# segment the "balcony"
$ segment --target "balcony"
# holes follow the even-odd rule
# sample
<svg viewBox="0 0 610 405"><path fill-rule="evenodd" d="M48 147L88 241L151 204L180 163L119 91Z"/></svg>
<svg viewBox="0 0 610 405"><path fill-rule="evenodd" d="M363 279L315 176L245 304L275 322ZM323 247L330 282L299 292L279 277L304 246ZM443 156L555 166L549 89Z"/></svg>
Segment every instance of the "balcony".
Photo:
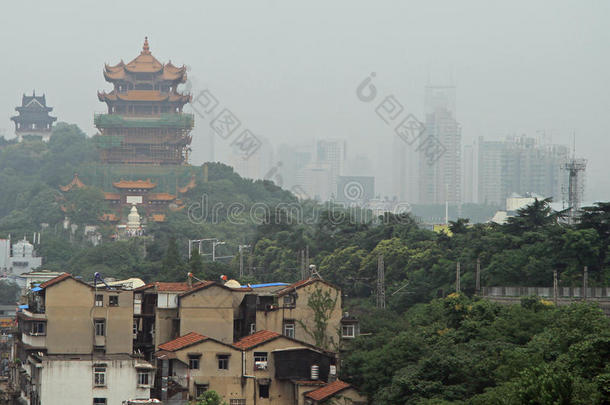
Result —
<svg viewBox="0 0 610 405"><path fill-rule="evenodd" d="M23 333L21 339L23 344L30 345L28 346L39 348L45 348L46 346L46 335L44 334L31 334Z"/></svg>
<svg viewBox="0 0 610 405"><path fill-rule="evenodd" d="M46 320L47 318L45 313L44 308L40 308L38 311L32 311L28 309L20 309L20 311L25 317L30 319L31 320Z"/></svg>
<svg viewBox="0 0 610 405"><path fill-rule="evenodd" d="M189 113L164 113L157 115L146 115L138 116L114 114L94 114L94 125L99 128L160 128L158 127L175 128L192 129L194 125L194 115Z"/></svg>

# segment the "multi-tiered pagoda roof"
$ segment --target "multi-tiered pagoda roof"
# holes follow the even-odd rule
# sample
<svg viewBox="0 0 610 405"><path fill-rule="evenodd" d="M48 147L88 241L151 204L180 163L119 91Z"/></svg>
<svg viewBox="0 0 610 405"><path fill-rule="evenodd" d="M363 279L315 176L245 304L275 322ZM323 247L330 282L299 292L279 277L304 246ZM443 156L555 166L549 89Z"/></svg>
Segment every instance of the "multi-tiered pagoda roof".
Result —
<svg viewBox="0 0 610 405"><path fill-rule="evenodd" d="M97 140L101 153L101 160L106 163L149 164L182 164L188 160L188 146L192 140L189 133L194 124L194 115L182 113L183 106L191 100L191 95L178 92L178 86L186 81L186 66L178 67L169 62L163 65L152 55L146 38L141 53L126 65L122 60L114 66L104 65L104 76L105 80L114 85L111 92L98 92L98 99L107 104L108 114L95 114L94 123L101 133Z"/></svg>
<svg viewBox="0 0 610 405"><path fill-rule="evenodd" d="M23 95L22 100L22 105L15 108L19 115L10 118L15 124L15 133L19 140L28 135L40 136L45 142L49 139L52 129L53 123L58 119L48 114L54 109L46 105L46 95L38 96L37 97L34 90L32 96Z"/></svg>

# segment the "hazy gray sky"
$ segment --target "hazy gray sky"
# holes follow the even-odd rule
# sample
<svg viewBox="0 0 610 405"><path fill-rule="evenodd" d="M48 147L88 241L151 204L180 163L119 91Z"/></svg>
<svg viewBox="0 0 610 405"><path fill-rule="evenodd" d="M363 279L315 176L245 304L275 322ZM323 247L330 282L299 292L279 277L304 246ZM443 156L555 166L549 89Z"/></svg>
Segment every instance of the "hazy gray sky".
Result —
<svg viewBox="0 0 610 405"><path fill-rule="evenodd" d="M610 145L610 1L591 1L311 1L104 1L88 2L80 1L3 2L0 18L0 43L2 90L0 94L0 127L12 135L12 122L8 121L24 92L44 92L60 120L76 123L93 136L93 113L105 110L95 91L109 88L102 75L103 63L128 62L140 52L144 36L148 35L152 53L160 60L189 65L198 83L207 87L253 131L270 139L275 144L311 137L342 137L352 140L350 153L367 153L386 143L390 146L392 135L371 109L355 97L355 87L369 72L377 72L376 84L384 93L395 95L409 111L422 115L425 87L429 76L434 84L454 83L457 87L457 119L462 124L463 144L481 136L492 139L513 133L534 135L543 130L554 142L570 144L572 131L577 131L577 153L588 159L587 200L610 199L609 153Z"/></svg>

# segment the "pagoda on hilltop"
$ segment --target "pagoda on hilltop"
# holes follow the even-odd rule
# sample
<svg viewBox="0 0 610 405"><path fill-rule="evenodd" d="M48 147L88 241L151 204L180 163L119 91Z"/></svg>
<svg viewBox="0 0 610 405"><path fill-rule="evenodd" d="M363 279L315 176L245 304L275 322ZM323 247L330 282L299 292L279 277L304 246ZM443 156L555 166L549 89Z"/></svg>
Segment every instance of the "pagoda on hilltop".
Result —
<svg viewBox="0 0 610 405"><path fill-rule="evenodd" d="M44 94L37 97L34 90L32 96L27 96L23 93L22 101L22 105L15 108L19 115L10 118L15 124L15 134L20 143L25 135L41 137L44 142L49 141L52 131L52 125L58 119L49 115L53 108L46 105L46 98Z"/></svg>
<svg viewBox="0 0 610 405"><path fill-rule="evenodd" d="M126 64L122 60L115 66L104 65L104 79L114 85L112 92L98 92L99 101L107 103L107 114L95 114L94 123L101 133L95 137L100 153L102 163L121 164L181 165L188 162L188 155L191 138L190 132L194 124L194 115L182 112L183 106L191 100L191 95L178 93L178 85L186 82L186 66L176 67L169 62L163 65L151 54L146 37L141 53L132 61Z"/></svg>

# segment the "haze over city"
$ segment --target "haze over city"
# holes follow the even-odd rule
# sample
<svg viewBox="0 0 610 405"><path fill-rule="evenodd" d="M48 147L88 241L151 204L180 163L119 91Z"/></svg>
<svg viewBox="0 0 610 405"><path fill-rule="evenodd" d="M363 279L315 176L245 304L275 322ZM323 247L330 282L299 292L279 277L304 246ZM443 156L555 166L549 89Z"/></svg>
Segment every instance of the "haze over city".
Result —
<svg viewBox="0 0 610 405"><path fill-rule="evenodd" d="M355 98L356 87L371 71L376 73L375 84L382 94L394 94L407 110L423 120L425 88L426 84L456 86L456 121L462 125L462 146L484 136L486 140L501 140L507 135L545 136L551 142L571 147L573 133L576 137L576 156L587 159L585 202L610 198L606 153L609 147L610 118L606 111L610 101L610 58L607 51L610 35L607 25L610 9L608 2L510 2L494 4L485 1L439 2L362 1L258 2L182 1L180 5L137 1L92 3L83 9L80 2L65 1L32 3L6 3L0 22L5 39L0 45L0 53L5 61L0 67L6 85L0 97L1 125L7 137L13 136L10 118L23 93L45 93L59 120L77 124L90 136L94 135L93 113L103 110L95 91L110 89L100 73L104 65L130 61L139 51L145 35L149 38L152 53L162 61L188 65L195 88L207 88L254 133L266 137L276 150L281 143L294 144L313 138L342 138L347 140L349 156L367 155L373 163L373 174L378 179L389 173L379 165L384 151L392 148L393 133L376 115L373 108ZM210 131L205 123L196 116L191 162L199 164L207 156L202 136ZM217 141L216 160L221 160L222 141Z"/></svg>

